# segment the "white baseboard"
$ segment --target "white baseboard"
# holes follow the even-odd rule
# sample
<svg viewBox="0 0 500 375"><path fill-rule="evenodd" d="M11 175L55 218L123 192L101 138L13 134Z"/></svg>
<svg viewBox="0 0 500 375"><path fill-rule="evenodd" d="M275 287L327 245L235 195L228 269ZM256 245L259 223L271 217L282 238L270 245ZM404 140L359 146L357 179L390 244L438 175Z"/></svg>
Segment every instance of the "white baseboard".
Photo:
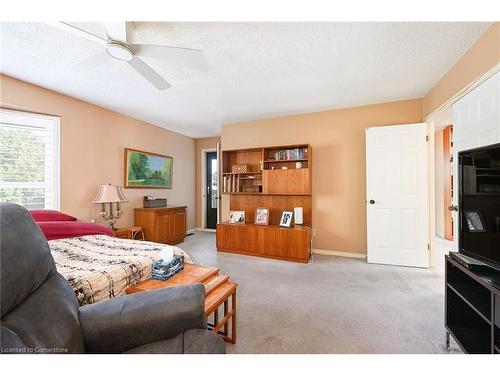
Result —
<svg viewBox="0 0 500 375"><path fill-rule="evenodd" d="M323 249L312 249L312 253L322 255L332 256L336 256L361 259L366 259L367 255L362 253L348 252L331 250Z"/></svg>
<svg viewBox="0 0 500 375"><path fill-rule="evenodd" d="M195 231L207 232L214 233L216 232L216 229L199 228L198 228L196 228L192 231L196 230Z"/></svg>

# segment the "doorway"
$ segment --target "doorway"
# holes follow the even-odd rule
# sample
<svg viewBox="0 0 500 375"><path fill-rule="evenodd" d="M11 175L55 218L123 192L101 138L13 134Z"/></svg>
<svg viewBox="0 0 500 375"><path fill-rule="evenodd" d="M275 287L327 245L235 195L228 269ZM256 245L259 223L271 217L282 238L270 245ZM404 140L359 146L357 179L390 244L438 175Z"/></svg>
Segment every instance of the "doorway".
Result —
<svg viewBox="0 0 500 375"><path fill-rule="evenodd" d="M443 209L444 213L444 238L449 241L453 241L454 235L454 227L452 211L454 208L452 203L454 198L453 183L453 150L452 152L453 144L452 136L453 134L453 126L449 124L443 131L443 149L444 181L444 205Z"/></svg>
<svg viewBox="0 0 500 375"><path fill-rule="evenodd" d="M205 229L216 229L217 221L217 210L219 197L218 186L218 165L217 152L215 151L205 153L205 165L204 188L205 221Z"/></svg>

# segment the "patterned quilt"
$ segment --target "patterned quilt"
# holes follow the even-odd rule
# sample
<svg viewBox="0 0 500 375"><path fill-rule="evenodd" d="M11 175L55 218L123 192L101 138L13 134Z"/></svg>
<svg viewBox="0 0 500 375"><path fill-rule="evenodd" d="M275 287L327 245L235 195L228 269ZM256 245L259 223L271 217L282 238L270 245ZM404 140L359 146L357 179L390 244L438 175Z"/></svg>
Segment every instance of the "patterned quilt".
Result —
<svg viewBox="0 0 500 375"><path fill-rule="evenodd" d="M68 281L74 291L81 306L123 295L127 287L151 278L152 262L160 258L159 253L166 247L172 247L174 254L183 255L186 263L192 263L189 255L179 248L168 245L151 242L116 238L105 235L88 235L79 237L60 239L48 241L57 269Z"/></svg>

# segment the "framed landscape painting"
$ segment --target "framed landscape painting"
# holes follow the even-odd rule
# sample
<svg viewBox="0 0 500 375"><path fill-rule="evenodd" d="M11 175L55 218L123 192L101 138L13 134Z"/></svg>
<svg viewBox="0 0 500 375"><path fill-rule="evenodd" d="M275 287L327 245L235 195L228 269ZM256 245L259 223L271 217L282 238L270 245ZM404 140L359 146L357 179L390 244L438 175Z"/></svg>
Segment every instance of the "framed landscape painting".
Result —
<svg viewBox="0 0 500 375"><path fill-rule="evenodd" d="M168 156L125 148L125 181L124 186L127 188L172 188L173 170L173 158Z"/></svg>

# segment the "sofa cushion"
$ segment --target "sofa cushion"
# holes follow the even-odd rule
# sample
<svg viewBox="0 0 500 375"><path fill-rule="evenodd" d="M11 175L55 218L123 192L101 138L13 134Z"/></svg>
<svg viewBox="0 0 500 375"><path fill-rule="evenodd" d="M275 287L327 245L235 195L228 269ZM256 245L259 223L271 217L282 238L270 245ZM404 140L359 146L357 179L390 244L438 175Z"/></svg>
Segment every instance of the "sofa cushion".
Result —
<svg viewBox="0 0 500 375"><path fill-rule="evenodd" d="M132 349L125 352L125 354L183 354L183 332L173 338L167 340L163 340L143 345Z"/></svg>
<svg viewBox="0 0 500 375"><path fill-rule="evenodd" d="M13 310L2 317L2 335L1 339L2 351L12 345L19 346L20 342L35 353L80 353L84 352L83 336L81 332L78 313L78 303L73 291L68 285L66 279L59 274L55 274L43 283L40 287ZM7 328L10 332L4 332L3 328ZM11 333L17 335L16 340Z"/></svg>
<svg viewBox="0 0 500 375"><path fill-rule="evenodd" d="M218 335L210 331L201 329L192 329L184 332L184 337L183 354L225 354L225 344L223 339Z"/></svg>
<svg viewBox="0 0 500 375"><path fill-rule="evenodd" d="M57 273L56 268L47 242L39 227L32 219L28 211L19 205L3 203L0 206L0 225L2 233L0 237L0 269L1 291L1 317L15 308L42 285L46 279Z"/></svg>
<svg viewBox="0 0 500 375"><path fill-rule="evenodd" d="M128 354L225 354L225 345L223 339L214 333L205 329L191 329L174 337L174 338L151 343L134 348L125 352Z"/></svg>

